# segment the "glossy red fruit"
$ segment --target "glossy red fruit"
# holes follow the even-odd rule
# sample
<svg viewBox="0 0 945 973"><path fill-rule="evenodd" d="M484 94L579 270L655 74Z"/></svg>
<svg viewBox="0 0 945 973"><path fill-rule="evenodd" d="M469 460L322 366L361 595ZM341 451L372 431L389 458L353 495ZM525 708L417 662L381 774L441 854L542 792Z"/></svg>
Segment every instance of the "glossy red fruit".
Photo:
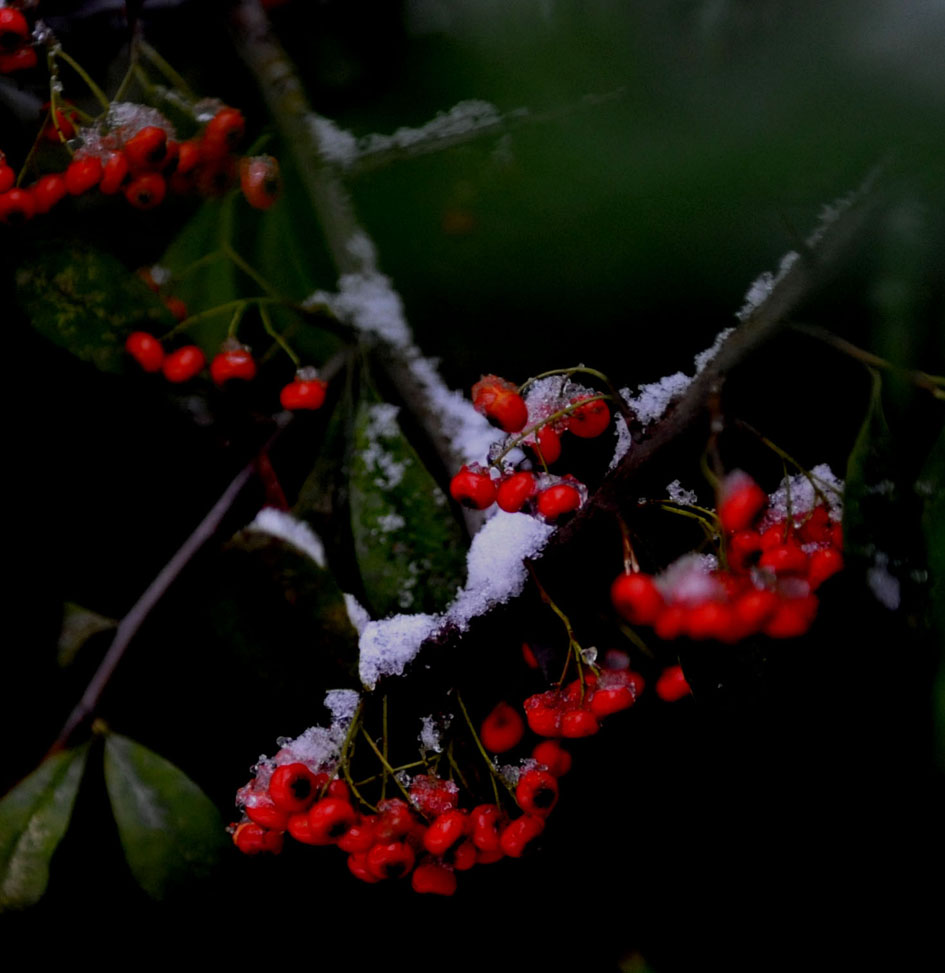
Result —
<svg viewBox="0 0 945 973"><path fill-rule="evenodd" d="M233 842L242 853L251 855L262 853L278 854L282 850L284 839L282 832L269 830L256 823L245 822L239 825L233 835Z"/></svg>
<svg viewBox="0 0 945 973"><path fill-rule="evenodd" d="M558 788L557 779L547 771L532 769L522 775L517 785L515 793L516 801L525 813L542 817L547 816L557 803L558 795Z"/></svg>
<svg viewBox="0 0 945 973"><path fill-rule="evenodd" d="M337 841L338 848L349 853L366 853L376 842L376 818L372 815L362 816L351 825Z"/></svg>
<svg viewBox="0 0 945 973"><path fill-rule="evenodd" d="M758 562L760 567L769 569L779 576L787 574L804 575L808 572L809 557L798 544L793 541L788 542L763 552Z"/></svg>
<svg viewBox="0 0 945 973"><path fill-rule="evenodd" d="M237 348L223 351L217 354L212 361L210 367L211 377L215 384L222 387L226 382L233 380L250 381L255 377L257 370L256 364L249 350L245 348Z"/></svg>
<svg viewBox="0 0 945 973"><path fill-rule="evenodd" d="M112 151L107 157L103 166L103 172L99 187L100 192L107 195L112 195L117 193L125 186L129 179L130 171L129 162L122 151Z"/></svg>
<svg viewBox="0 0 945 973"><path fill-rule="evenodd" d="M181 299L172 295L166 295L161 298L165 306L179 323L184 320L190 315L186 303Z"/></svg>
<svg viewBox="0 0 945 973"><path fill-rule="evenodd" d="M103 167L101 162L96 156L74 158L65 171L64 177L68 191L72 195L78 196L97 186L103 176Z"/></svg>
<svg viewBox="0 0 945 973"><path fill-rule="evenodd" d="M595 438L605 431L610 421L610 409L602 399L596 399L577 406L567 419L567 427L570 432L581 438ZM586 396L572 400L572 404L582 402Z"/></svg>
<svg viewBox="0 0 945 973"><path fill-rule="evenodd" d="M540 428L536 434L536 443L527 445L535 454L538 461L546 466L550 466L560 458L562 449L560 436L549 424Z"/></svg>
<svg viewBox="0 0 945 973"><path fill-rule="evenodd" d="M414 866L415 856L413 849L405 842L394 841L386 844L375 844L367 854L366 861L369 872L379 879L396 879L408 874Z"/></svg>
<svg viewBox="0 0 945 973"><path fill-rule="evenodd" d="M448 859L453 868L457 871L466 871L473 867L477 863L478 855L478 850L472 839L468 838L453 846L448 855Z"/></svg>
<svg viewBox="0 0 945 973"><path fill-rule="evenodd" d="M319 379L307 380L297 379L291 383L285 386L280 393L280 402L283 408L290 411L315 410L320 409L326 399L327 383Z"/></svg>
<svg viewBox="0 0 945 973"><path fill-rule="evenodd" d="M693 639L698 640L712 639L724 642L734 642L740 635L741 629L732 606L724 602L709 600L689 608L686 629L687 634Z"/></svg>
<svg viewBox="0 0 945 973"><path fill-rule="evenodd" d="M533 759L544 766L553 776L558 777L562 776L570 770L572 765L572 755L554 740L545 740L536 745L532 753Z"/></svg>
<svg viewBox="0 0 945 973"><path fill-rule="evenodd" d="M124 143L123 150L131 169L137 171L162 168L168 160L168 138L166 130L160 126L150 125L140 129Z"/></svg>
<svg viewBox="0 0 945 973"><path fill-rule="evenodd" d="M494 482L487 471L478 471L467 466L463 466L461 470L452 478L450 485L450 493L454 500L471 509L486 509L495 502L497 489Z"/></svg>
<svg viewBox="0 0 945 973"><path fill-rule="evenodd" d="M350 854L347 862L348 868L352 875L361 880L370 884L375 884L381 880L370 871L367 862L367 852L356 853Z"/></svg>
<svg viewBox="0 0 945 973"><path fill-rule="evenodd" d="M521 857L525 850L526 846L544 830L545 823L542 817L526 813L508 824L502 833L500 841L501 850L508 856L516 858Z"/></svg>
<svg viewBox="0 0 945 973"><path fill-rule="evenodd" d="M672 702L691 694L691 688L686 680L681 665L673 665L664 669L655 685L655 690L658 696L665 701Z"/></svg>
<svg viewBox="0 0 945 973"><path fill-rule="evenodd" d="M8 52L20 47L29 38L30 30L28 22L20 10L10 7L2 7L0 11L0 50Z"/></svg>
<svg viewBox="0 0 945 973"><path fill-rule="evenodd" d="M45 102L42 109L47 116L42 132L42 137L45 142L52 144L59 144L63 141L67 141L75 137L76 131L74 124L76 117L74 109L61 110L57 108L54 121L50 113L51 103Z"/></svg>
<svg viewBox="0 0 945 973"><path fill-rule="evenodd" d="M271 804L259 804L254 806L246 806L245 813L253 822L267 829L278 831L285 831L288 825L289 813L280 810Z"/></svg>
<svg viewBox="0 0 945 973"><path fill-rule="evenodd" d="M177 384L188 381L200 373L207 361L201 349L193 344L178 349L165 357L162 367L163 374L168 381Z"/></svg>
<svg viewBox="0 0 945 973"><path fill-rule="evenodd" d="M19 225L31 219L36 210L35 201L31 191L22 189L12 189L0 195L0 222L11 225Z"/></svg>
<svg viewBox="0 0 945 973"><path fill-rule="evenodd" d="M430 853L437 856L441 856L467 833L468 817L465 813L457 809L453 809L437 816L423 835L423 846Z"/></svg>
<svg viewBox="0 0 945 973"><path fill-rule="evenodd" d="M274 157L266 155L241 159L239 168L241 189L248 203L255 208L266 211L275 203L281 193L282 185L278 162Z"/></svg>
<svg viewBox="0 0 945 973"><path fill-rule="evenodd" d="M560 692L551 690L543 693L534 695L525 700L524 707L527 722L532 731L539 735L549 737L561 737L560 727L563 708Z"/></svg>
<svg viewBox="0 0 945 973"><path fill-rule="evenodd" d="M66 196L68 191L64 178L61 174L50 173L40 177L30 190L33 196L36 213L46 213Z"/></svg>
<svg viewBox="0 0 945 973"><path fill-rule="evenodd" d="M0 163L0 193L5 193L14 187L16 182L16 173L13 168L5 163Z"/></svg>
<svg viewBox="0 0 945 973"><path fill-rule="evenodd" d="M205 159L215 160L234 151L242 140L245 133L245 120L242 114L238 109L227 107L220 110L208 123L205 129L202 140L203 155Z"/></svg>
<svg viewBox="0 0 945 973"><path fill-rule="evenodd" d="M415 821L414 816L406 802L398 798L394 798L383 802L379 806L380 814L376 820L375 827L378 843L388 843L407 834L413 828Z"/></svg>
<svg viewBox="0 0 945 973"><path fill-rule="evenodd" d="M841 552L833 547L829 547L816 550L810 556L809 562L808 581L812 590L816 589L826 580L843 569L843 557Z"/></svg>
<svg viewBox="0 0 945 973"><path fill-rule="evenodd" d="M313 804L308 813L310 832L319 844L329 844L337 842L357 822L357 813L349 802L340 798L332 797L325 797Z"/></svg>
<svg viewBox="0 0 945 973"><path fill-rule="evenodd" d="M415 892L422 894L434 894L446 896L454 895L457 886L457 882L454 872L445 865L434 863L426 863L418 866L414 871L412 877L412 887Z"/></svg>
<svg viewBox="0 0 945 973"><path fill-rule="evenodd" d="M131 179L123 191L127 201L137 209L148 210L155 208L163 201L166 195L167 185L163 175L158 172L144 172Z"/></svg>
<svg viewBox="0 0 945 973"><path fill-rule="evenodd" d="M525 664L531 669L540 669L540 664L531 646L527 642L523 642L521 648L522 657Z"/></svg>
<svg viewBox="0 0 945 973"><path fill-rule="evenodd" d="M519 512L536 493L536 479L534 474L529 472L519 472L501 481L497 489L496 502L501 509L510 512Z"/></svg>
<svg viewBox="0 0 945 973"><path fill-rule="evenodd" d="M632 625L653 625L665 608L665 601L652 576L644 573L638 572L619 575L612 584L610 593L612 602L617 612Z"/></svg>
<svg viewBox="0 0 945 973"><path fill-rule="evenodd" d="M576 510L581 504L581 495L577 488L565 483L558 483L542 491L538 496L536 506L538 512L546 521L554 523L566 514Z"/></svg>
<svg viewBox="0 0 945 973"><path fill-rule="evenodd" d="M788 599L782 599L774 613L764 626L762 631L771 638L791 638L800 636L807 632L816 615L818 605L817 596L809 595L804 597Z"/></svg>
<svg viewBox="0 0 945 973"><path fill-rule="evenodd" d="M495 851L500 850L501 831L504 825L503 815L495 804L480 805L473 809L470 815L472 840L475 847L481 851Z"/></svg>
<svg viewBox="0 0 945 973"><path fill-rule="evenodd" d="M435 817L445 812L456 808L458 801L458 787L454 782L442 779L432 774L427 775L418 775L412 780L409 790L411 799L420 812L431 817Z"/></svg>
<svg viewBox="0 0 945 973"><path fill-rule="evenodd" d="M729 569L735 572L744 572L749 570L758 560L761 550L761 536L756 530L739 530L732 533L728 538L726 550Z"/></svg>
<svg viewBox="0 0 945 973"><path fill-rule="evenodd" d="M774 613L779 606L780 600L775 592L767 589L751 589L738 596L733 603L733 609L745 635L758 632L761 628Z"/></svg>
<svg viewBox="0 0 945 973"><path fill-rule="evenodd" d="M525 722L522 716L514 707L503 701L497 704L483 722L480 731L480 739L486 749L493 753L503 753L514 748L521 740L525 730Z"/></svg>
<svg viewBox="0 0 945 973"><path fill-rule="evenodd" d="M194 172L200 164L202 156L201 144L196 140L188 140L178 144L178 152L177 165L175 171L175 175L182 176L187 176Z"/></svg>
<svg viewBox="0 0 945 973"><path fill-rule="evenodd" d="M572 739L581 738L596 734L599 730L598 720L594 713L588 709L577 708L564 711L562 715L560 727L562 737Z"/></svg>
<svg viewBox="0 0 945 973"><path fill-rule="evenodd" d="M126 340L125 349L138 363L145 372L154 373L160 371L165 359L165 353L162 345L153 335L139 330L130 334Z"/></svg>
<svg viewBox="0 0 945 973"><path fill-rule="evenodd" d="M743 471L737 470L728 475L722 485L720 503L718 513L722 527L728 533L745 529L751 526L767 503L767 496L753 478Z"/></svg>
<svg viewBox="0 0 945 973"><path fill-rule="evenodd" d="M20 71L29 70L37 66L38 60L35 49L31 46L25 45L9 53L0 53L0 74L10 74Z"/></svg>
<svg viewBox="0 0 945 973"><path fill-rule="evenodd" d="M527 407L515 385L496 375L485 375L472 388L472 400L474 408L488 419L490 423L509 433L518 432L526 425L528 417Z"/></svg>
<svg viewBox="0 0 945 973"><path fill-rule="evenodd" d="M269 785L269 795L277 808L288 813L297 813L310 807L315 799L317 787L316 776L305 764L298 762L279 766L272 774Z"/></svg>
<svg viewBox="0 0 945 973"><path fill-rule="evenodd" d="M596 688L588 703L589 709L599 719L628 708L635 702L636 696L627 685L608 688Z"/></svg>

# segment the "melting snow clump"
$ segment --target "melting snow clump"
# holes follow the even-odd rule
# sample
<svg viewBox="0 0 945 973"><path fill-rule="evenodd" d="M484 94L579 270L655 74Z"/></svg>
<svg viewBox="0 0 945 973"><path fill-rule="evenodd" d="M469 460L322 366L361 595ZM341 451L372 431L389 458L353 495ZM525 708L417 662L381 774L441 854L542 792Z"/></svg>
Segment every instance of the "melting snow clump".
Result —
<svg viewBox="0 0 945 973"><path fill-rule="evenodd" d="M314 562L324 569L326 562L323 545L320 540L307 524L299 520L289 513L272 507L263 507L252 522L248 525L247 530L268 534L290 544L309 556Z"/></svg>
<svg viewBox="0 0 945 973"><path fill-rule="evenodd" d="M685 506L691 506L698 504L698 496L695 491L685 489L681 484L680 480L676 479L671 483L666 486L667 497L674 503Z"/></svg>
<svg viewBox="0 0 945 973"><path fill-rule="evenodd" d="M424 614L400 614L387 619L369 622L360 635L359 675L366 688L373 689L379 677L401 675L409 662L415 657L424 641L436 632L441 620L440 616Z"/></svg>
<svg viewBox="0 0 945 973"><path fill-rule="evenodd" d="M745 321L770 295L774 288L784 277L799 257L798 252L790 251L781 258L778 270L775 274L764 272L753 282L745 296L743 305L736 315L740 321Z"/></svg>
<svg viewBox="0 0 945 973"><path fill-rule="evenodd" d="M366 609L361 605L353 594L347 593L342 593L349 618L353 626L360 636L363 631L370 621L370 616Z"/></svg>
<svg viewBox="0 0 945 973"><path fill-rule="evenodd" d="M671 401L683 395L692 380L681 371L662 378L658 382L640 385L635 396L629 388L621 389L620 393L629 407L643 425L647 425L660 418L665 412Z"/></svg>
<svg viewBox="0 0 945 973"><path fill-rule="evenodd" d="M844 482L834 475L828 464L820 464L810 469L810 476L814 482L804 474L783 479L778 489L770 495L767 509L762 522L762 527L782 521L788 516L788 509L795 516L807 513L823 501L814 488L814 483L827 500L830 517L834 522L842 521L843 507L842 501L844 486Z"/></svg>
<svg viewBox="0 0 945 973"><path fill-rule="evenodd" d="M348 689L330 690L324 697L324 704L331 714L333 723L344 724L350 723L354 716L361 696L356 690Z"/></svg>

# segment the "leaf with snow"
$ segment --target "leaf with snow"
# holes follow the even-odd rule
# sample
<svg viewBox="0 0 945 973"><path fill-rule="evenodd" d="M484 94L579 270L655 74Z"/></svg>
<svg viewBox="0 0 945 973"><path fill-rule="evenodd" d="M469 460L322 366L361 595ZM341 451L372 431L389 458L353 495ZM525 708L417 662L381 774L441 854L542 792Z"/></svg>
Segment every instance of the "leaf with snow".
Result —
<svg viewBox="0 0 945 973"><path fill-rule="evenodd" d="M75 799L85 766L88 746L84 745L79 748L63 751L48 758L31 774L10 791L0 802L0 912L24 908L34 904L41 898L48 884L50 861L69 825Z"/></svg>
<svg viewBox="0 0 945 973"><path fill-rule="evenodd" d="M375 616L408 611L437 612L447 604L463 573L464 538L443 494L401 431L397 418L397 407L385 403L361 401L356 414L353 449L349 475L352 530L357 560L368 600Z"/></svg>
<svg viewBox="0 0 945 973"><path fill-rule="evenodd" d="M104 761L106 786L127 862L136 881L153 898L162 899L184 884L208 875L226 846L226 836L222 820L215 806L197 785L178 768L154 752L126 737L112 734L106 740Z"/></svg>

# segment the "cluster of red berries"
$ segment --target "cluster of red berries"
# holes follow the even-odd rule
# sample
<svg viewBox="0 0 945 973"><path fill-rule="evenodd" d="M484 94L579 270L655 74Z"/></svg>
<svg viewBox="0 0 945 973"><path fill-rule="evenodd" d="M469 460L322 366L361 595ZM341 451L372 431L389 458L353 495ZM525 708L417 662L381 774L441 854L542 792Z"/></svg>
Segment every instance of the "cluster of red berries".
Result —
<svg viewBox="0 0 945 973"><path fill-rule="evenodd" d="M581 438L593 438L602 434L610 424L610 409L604 401L587 393L564 397L550 403L544 396L539 404L531 408L517 387L499 376L486 375L472 387L473 406L494 425L509 434L523 433L516 443L527 447L545 469L559 459L562 450L561 438L567 431ZM485 510L495 504L507 512L526 512L536 514L549 522L555 522L578 508L586 501L586 487L573 477L529 470L503 471L494 477L488 468L474 463L464 465L451 481L450 493L456 501L472 509Z"/></svg>
<svg viewBox="0 0 945 973"><path fill-rule="evenodd" d="M805 634L817 614L818 600L814 590L843 567L841 526L822 502L805 511L792 511L790 516L769 506L769 498L750 476L737 471L728 477L723 485L718 515L724 534L725 568L709 566L699 556L687 556L656 576L640 572L623 574L612 583L611 598L618 613L631 624L651 626L662 640L681 636L732 643L759 632L774 638L789 638Z"/></svg>
<svg viewBox="0 0 945 973"><path fill-rule="evenodd" d="M37 56L35 50L31 45L31 29L23 13L14 7L5 6L0 9L0 74L4 75L33 68L37 63Z"/></svg>
<svg viewBox="0 0 945 973"><path fill-rule="evenodd" d="M133 207L147 211L161 204L169 193L215 196L225 193L239 181L246 200L256 208L267 209L277 200L281 185L277 160L270 156L238 157L234 154L245 133L245 119L237 108L219 107L198 136L178 143L171 125L157 111L135 107L127 120L106 130L78 129L71 114L57 109L55 124L50 118L43 131L43 137L52 142L77 139L80 143L64 171L47 173L25 188L17 187L11 167L0 168L0 221L11 224L22 223L38 214L46 213L67 196L80 196L96 188L104 195L122 194Z"/></svg>
<svg viewBox="0 0 945 973"><path fill-rule="evenodd" d="M208 364L200 346L189 344L167 353L159 340L147 332L137 331L129 334L124 347L144 371L151 373L161 372L168 381L175 384L185 383L198 376ZM219 388L232 381L251 381L257 375L257 365L249 348L229 339L209 364L210 377ZM280 403L284 409L292 411L319 409L325 401L327 385L312 367L304 367L297 370L294 380L282 388L280 395Z"/></svg>
<svg viewBox="0 0 945 973"><path fill-rule="evenodd" d="M469 811L459 808L459 790L456 783L430 775L415 776L409 786L410 803L400 798L381 801L376 812L361 813L352 802L346 782L299 762L279 765L265 785L258 777L240 791L238 798L248 819L234 826L233 841L243 853L281 852L286 832L302 844L336 846L348 855L348 868L354 876L369 884L410 875L414 891L451 896L457 888L456 873L508 857L520 858L529 843L541 833L558 797L558 778L570 768L571 756L553 741L538 745L530 766L521 773L515 787L515 799L522 813L511 819L496 803L481 804Z"/></svg>

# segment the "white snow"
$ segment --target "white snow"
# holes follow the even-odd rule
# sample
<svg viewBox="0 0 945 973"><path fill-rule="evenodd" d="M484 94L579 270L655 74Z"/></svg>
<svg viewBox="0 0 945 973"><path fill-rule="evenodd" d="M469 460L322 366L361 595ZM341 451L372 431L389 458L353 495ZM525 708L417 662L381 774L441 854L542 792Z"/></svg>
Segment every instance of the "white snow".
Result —
<svg viewBox="0 0 945 973"><path fill-rule="evenodd" d="M885 607L891 611L899 609L901 593L899 580L889 571L889 558L884 552L876 552L874 556L874 563L867 571L867 583L874 597Z"/></svg>
<svg viewBox="0 0 945 973"><path fill-rule="evenodd" d="M710 573L717 568L717 560L711 555L688 554L669 565L663 572L656 576L654 580L667 602L684 605L696 605L707 601L724 599L725 590L721 583Z"/></svg>
<svg viewBox="0 0 945 973"><path fill-rule="evenodd" d="M356 631L360 635L371 620L368 612L360 603L353 594L347 593L342 593L349 618Z"/></svg>
<svg viewBox="0 0 945 973"><path fill-rule="evenodd" d="M614 469L631 448L632 444L632 439L630 431L622 415L618 413L615 419L614 429L616 440L614 451L608 467L610 469Z"/></svg>
<svg viewBox="0 0 945 973"><path fill-rule="evenodd" d="M257 514L254 520L247 526L247 530L264 533L282 540L290 544L307 555L321 567L326 567L326 560L323 546L320 540L308 525L287 512L271 507L263 507Z"/></svg>
<svg viewBox="0 0 945 973"><path fill-rule="evenodd" d="M457 137L480 129L495 127L502 121L502 116L494 105L484 100L472 99L461 101L445 112L440 112L431 120L419 128L401 127L390 135L370 134L357 139L357 149L359 156L394 149L406 149L424 143Z"/></svg>
<svg viewBox="0 0 945 973"><path fill-rule="evenodd" d="M735 330L733 326L719 332L712 346L694 356L694 361L696 368L696 375L700 374L705 368L716 356L724 343Z"/></svg>
<svg viewBox="0 0 945 973"><path fill-rule="evenodd" d="M312 132L321 155L325 162L345 167L351 164L358 156L357 140L353 134L340 128L327 118L313 114L307 117L307 123Z"/></svg>
<svg viewBox="0 0 945 973"><path fill-rule="evenodd" d="M436 753L443 752L442 735L449 726L453 718L452 714L438 717L431 715L421 718L421 730L418 738L425 751Z"/></svg>
<svg viewBox="0 0 945 973"><path fill-rule="evenodd" d="M752 315L755 311L770 295L774 288L784 277L799 257L798 252L790 251L782 257L776 273L764 272L751 284L745 296L742 308L735 315L740 321L744 321Z"/></svg>
<svg viewBox="0 0 945 973"><path fill-rule="evenodd" d="M399 428L397 424L398 407L388 403L377 403L369 406L365 435L368 441L361 453L361 459L367 470L376 474L375 484L381 489L387 491L392 489L400 483L407 468L407 462L395 460L382 444L381 439L396 439L399 435Z"/></svg>
<svg viewBox="0 0 945 973"><path fill-rule="evenodd" d="M437 631L441 622L441 616L425 614L400 614L386 619L369 622L360 636L359 675L366 689L373 689L379 677L401 675L407 665L417 654L423 642Z"/></svg>
<svg viewBox="0 0 945 973"><path fill-rule="evenodd" d="M768 506L760 524L762 530L775 523L781 522L787 517L789 508L794 516L806 514L821 502L809 478L802 473L791 477L784 478L776 491L769 496ZM810 469L810 475L828 501L828 510L831 520L836 523L842 521L843 505L842 501L844 485L842 481L834 475L828 464L820 464Z"/></svg>
<svg viewBox="0 0 945 973"><path fill-rule="evenodd" d="M324 698L324 704L331 714L333 724L349 724L353 718L360 700L360 695L356 690L348 689L335 689L327 692Z"/></svg>
<svg viewBox="0 0 945 973"><path fill-rule="evenodd" d="M635 396L628 388L621 389L620 393L641 424L648 425L662 416L671 402L684 394L692 380L681 371L662 378L657 382L640 385Z"/></svg>
<svg viewBox="0 0 945 973"><path fill-rule="evenodd" d="M691 506L698 504L698 494L693 490L688 490L683 487L680 480L678 478L666 486L667 497L674 503L684 506Z"/></svg>

